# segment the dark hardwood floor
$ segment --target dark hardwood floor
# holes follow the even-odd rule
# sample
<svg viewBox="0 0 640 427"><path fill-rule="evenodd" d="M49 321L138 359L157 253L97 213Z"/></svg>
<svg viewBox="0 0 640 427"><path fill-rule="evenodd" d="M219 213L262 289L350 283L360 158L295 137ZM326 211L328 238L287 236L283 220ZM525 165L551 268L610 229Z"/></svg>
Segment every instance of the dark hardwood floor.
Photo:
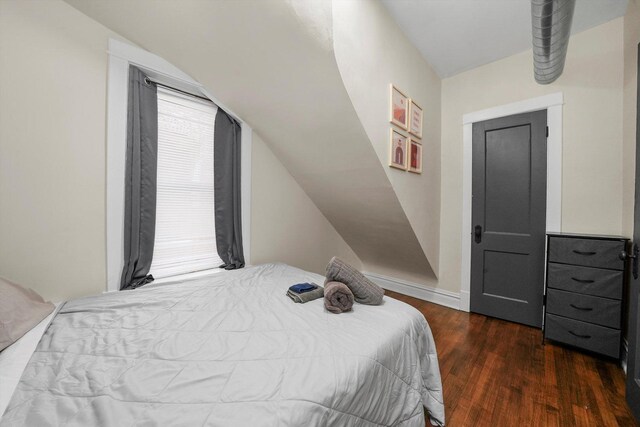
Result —
<svg viewBox="0 0 640 427"><path fill-rule="evenodd" d="M392 292L386 291L387 295L410 304L422 312L429 323L436 341L443 384L447 426L455 427L462 426L638 426L626 405L624 396L625 376L621 368L613 361L573 350L548 341L544 347L541 342L541 330L476 314L465 313Z"/></svg>

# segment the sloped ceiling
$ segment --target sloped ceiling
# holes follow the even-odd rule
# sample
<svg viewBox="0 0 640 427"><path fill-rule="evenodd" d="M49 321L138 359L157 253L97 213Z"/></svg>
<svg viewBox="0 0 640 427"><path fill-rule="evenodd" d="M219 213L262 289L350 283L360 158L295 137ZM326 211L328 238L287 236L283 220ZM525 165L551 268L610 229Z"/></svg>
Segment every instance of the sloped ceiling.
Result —
<svg viewBox="0 0 640 427"><path fill-rule="evenodd" d="M163 57L192 76L251 125L270 147L313 201L365 264L432 278L436 275L417 238L380 160L366 134L344 87L332 48L332 17L331 2L319 0L277 2L265 1L222 1L182 0L178 2L161 2L150 0L65 0L72 6L140 46Z"/></svg>

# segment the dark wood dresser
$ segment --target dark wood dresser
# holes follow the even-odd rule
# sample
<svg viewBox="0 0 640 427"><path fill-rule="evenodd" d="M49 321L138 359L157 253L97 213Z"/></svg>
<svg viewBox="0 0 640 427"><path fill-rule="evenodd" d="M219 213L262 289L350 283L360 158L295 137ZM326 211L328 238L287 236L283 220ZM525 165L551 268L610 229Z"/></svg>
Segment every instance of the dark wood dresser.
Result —
<svg viewBox="0 0 640 427"><path fill-rule="evenodd" d="M625 254L629 239L615 236L582 235L562 233L547 234L547 265L545 289L543 339L548 339L615 358L620 358L624 279L625 277Z"/></svg>

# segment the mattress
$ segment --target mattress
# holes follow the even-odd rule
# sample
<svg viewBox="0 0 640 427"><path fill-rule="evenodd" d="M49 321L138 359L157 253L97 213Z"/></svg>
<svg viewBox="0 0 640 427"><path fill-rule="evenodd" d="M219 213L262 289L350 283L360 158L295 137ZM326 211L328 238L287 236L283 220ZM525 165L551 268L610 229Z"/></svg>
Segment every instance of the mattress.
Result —
<svg viewBox="0 0 640 427"><path fill-rule="evenodd" d="M335 315L326 311L321 300L297 305L284 295L291 284L309 281L321 282L323 277L281 264L267 264L177 283L88 297L67 302L53 319L31 357L2 419L0 426L103 425L309 426L314 425L361 426L387 425L424 426L425 407L433 424L444 425L444 410L438 361L431 331L422 314L411 306L385 296L383 306L355 305L352 312Z"/></svg>

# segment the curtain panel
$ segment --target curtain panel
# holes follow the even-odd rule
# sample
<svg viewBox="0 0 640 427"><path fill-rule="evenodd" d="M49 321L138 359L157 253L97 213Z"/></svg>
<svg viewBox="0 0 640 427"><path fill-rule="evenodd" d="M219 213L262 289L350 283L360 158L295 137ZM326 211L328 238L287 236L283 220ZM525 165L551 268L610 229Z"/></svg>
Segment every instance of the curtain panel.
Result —
<svg viewBox="0 0 640 427"><path fill-rule="evenodd" d="M138 68L130 66L129 73L126 166L125 185L124 246L124 264L121 280L120 289L132 289L153 281L153 276L148 275L152 260L155 236L156 211L158 123L157 112L157 87L147 80L147 76Z"/></svg>
<svg viewBox="0 0 640 427"><path fill-rule="evenodd" d="M224 263L221 267L230 270L244 267L245 263L243 252L241 218L241 177L241 129L240 124L219 108L215 119L214 140L214 180L216 241L218 254Z"/></svg>

